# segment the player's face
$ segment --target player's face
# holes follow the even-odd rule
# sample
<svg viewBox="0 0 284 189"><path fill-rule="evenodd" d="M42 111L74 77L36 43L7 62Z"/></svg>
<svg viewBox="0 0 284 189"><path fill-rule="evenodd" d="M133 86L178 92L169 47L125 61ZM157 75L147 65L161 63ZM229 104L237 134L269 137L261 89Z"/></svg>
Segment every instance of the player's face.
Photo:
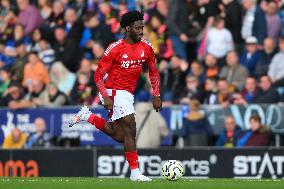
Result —
<svg viewBox="0 0 284 189"><path fill-rule="evenodd" d="M144 26L143 21L139 20L140 21L135 21L132 26L129 27L129 35L131 39L135 42L137 42L141 40L143 36L143 30Z"/></svg>

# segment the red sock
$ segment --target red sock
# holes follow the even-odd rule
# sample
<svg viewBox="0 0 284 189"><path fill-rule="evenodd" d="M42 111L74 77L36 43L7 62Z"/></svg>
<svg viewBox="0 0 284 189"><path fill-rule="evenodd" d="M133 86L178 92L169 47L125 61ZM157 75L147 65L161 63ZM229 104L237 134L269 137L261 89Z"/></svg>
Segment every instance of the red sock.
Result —
<svg viewBox="0 0 284 189"><path fill-rule="evenodd" d="M102 118L95 115L96 114L91 114L89 118L88 117L88 122L95 126L96 128L102 131L105 123L106 123L106 120Z"/></svg>
<svg viewBox="0 0 284 189"><path fill-rule="evenodd" d="M128 161L130 167L130 171L131 170L138 168L138 156L137 151L133 151L131 152L125 152L125 156L127 161Z"/></svg>

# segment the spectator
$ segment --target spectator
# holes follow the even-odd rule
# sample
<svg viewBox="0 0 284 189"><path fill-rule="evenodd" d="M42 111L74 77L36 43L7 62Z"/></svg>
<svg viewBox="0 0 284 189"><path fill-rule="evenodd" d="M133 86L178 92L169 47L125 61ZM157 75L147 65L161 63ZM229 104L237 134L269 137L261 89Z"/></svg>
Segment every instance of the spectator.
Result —
<svg viewBox="0 0 284 189"><path fill-rule="evenodd" d="M210 79L210 77L206 79L205 86L205 95L204 104L206 104L213 105L218 104L218 93L217 78L211 77Z"/></svg>
<svg viewBox="0 0 284 189"><path fill-rule="evenodd" d="M19 24L16 24L14 29L13 32L13 42L15 42L15 46L18 42L24 43L26 45L30 45L31 41L30 37L26 35L25 34L25 27L22 25L18 23Z"/></svg>
<svg viewBox="0 0 284 189"><path fill-rule="evenodd" d="M1 41L0 44L0 68L8 66L8 67L12 66L13 63L15 58L16 54L15 50L12 44L6 43L4 42L6 41Z"/></svg>
<svg viewBox="0 0 284 189"><path fill-rule="evenodd" d="M189 12L188 7L185 0L181 0L177 1L171 0L169 3L169 7L170 7L166 23L167 23L169 35L171 40L173 44L173 48L174 48L176 54L182 58L183 60L187 60L188 56L186 50L186 46L189 39L188 36L189 27L189 23L188 22L184 22L184 18L188 18Z"/></svg>
<svg viewBox="0 0 284 189"><path fill-rule="evenodd" d="M137 148L156 148L160 147L161 142L163 138L167 136L169 133L169 131L167 127L166 122L162 115L158 112L155 112L152 108L152 103L150 102L151 96L149 92L145 90L143 90L138 93L137 98L138 101L135 105L135 109L136 113L135 117L137 128L137 137L136 135L137 143Z"/></svg>
<svg viewBox="0 0 284 189"><path fill-rule="evenodd" d="M78 42L78 45L81 38L83 29L83 23L79 19L77 15L77 11L73 8L68 8L65 12L65 21L64 26L65 30L67 33L67 38L75 40L77 44Z"/></svg>
<svg viewBox="0 0 284 189"><path fill-rule="evenodd" d="M86 4L85 0L77 0L70 5L75 8L77 12L77 17L80 18L86 13Z"/></svg>
<svg viewBox="0 0 284 189"><path fill-rule="evenodd" d="M128 11L126 10L122 10L122 12L119 12L119 11L112 8L110 2L108 2L104 1L99 3L100 21L105 23L110 26L112 34L118 34L119 32L120 25L118 19L120 15L121 15ZM124 8L121 9L127 8L125 6L119 6Z"/></svg>
<svg viewBox="0 0 284 189"><path fill-rule="evenodd" d="M26 143L26 147L28 148L39 147L50 147L51 145L51 136L47 132L46 123L44 119L40 117L39 117L35 119L34 123L35 129L35 133L31 134L28 138Z"/></svg>
<svg viewBox="0 0 284 189"><path fill-rule="evenodd" d="M276 44L278 41L278 39L280 35L281 25L281 21L280 17L278 13L278 7L277 2L273 1L269 1L267 4L266 16L267 28L267 36L272 38Z"/></svg>
<svg viewBox="0 0 284 189"><path fill-rule="evenodd" d="M236 124L235 120L233 116L226 116L224 120L224 125L225 129L219 136L217 140L215 145L218 146L232 147L236 146L237 141L239 136L240 136L241 132L242 132L240 127L236 125Z"/></svg>
<svg viewBox="0 0 284 189"><path fill-rule="evenodd" d="M44 34L43 35L42 30L38 29L35 29L32 33L32 43L29 49L31 50L29 51L34 51L38 53L40 50L39 43L41 39L42 39Z"/></svg>
<svg viewBox="0 0 284 189"><path fill-rule="evenodd" d="M168 59L173 55L174 51L172 47L172 43L167 34L167 26L164 24L163 24L161 19L157 15L153 15L150 19L148 29L149 30L148 33L147 31L149 40L153 46L155 54L157 55L159 59Z"/></svg>
<svg viewBox="0 0 284 189"><path fill-rule="evenodd" d="M235 51L232 51L228 53L226 58L227 64L227 66L224 66L221 71L220 76L222 78L226 78L227 81L239 90L242 90L244 86L246 77L248 76L248 72L246 68L242 65L239 62L237 54Z"/></svg>
<svg viewBox="0 0 284 189"><path fill-rule="evenodd" d="M206 118L203 113L200 112L200 104L198 100L191 100L190 104L189 102L189 107L190 111L187 116L183 119L182 134L185 139L185 145L188 146L207 146L209 141L209 137L212 133L211 127L210 126Z"/></svg>
<svg viewBox="0 0 284 189"><path fill-rule="evenodd" d="M50 0L37 0L40 11L40 13L43 19L45 20L49 18L51 16L52 12L52 1Z"/></svg>
<svg viewBox="0 0 284 189"><path fill-rule="evenodd" d="M0 13L0 33L2 38L4 39L8 39L10 38L12 33L13 33L13 29L16 23L18 18L17 16L17 12L16 8L13 4L13 3L8 0L1 0Z"/></svg>
<svg viewBox="0 0 284 189"><path fill-rule="evenodd" d="M4 68L0 69L0 82L1 80L0 85L0 97L1 99L4 95L5 96L7 89L10 87L11 83L10 72L8 68Z"/></svg>
<svg viewBox="0 0 284 189"><path fill-rule="evenodd" d="M239 47L242 42L241 34L242 20L242 8L238 0L222 0L222 4L218 5L221 9L221 14L225 19L225 26L231 33L234 41L236 45L236 50L239 50Z"/></svg>
<svg viewBox="0 0 284 189"><path fill-rule="evenodd" d="M177 56L173 56L171 59L170 64L170 68L167 68L160 73L161 79L161 90L163 95L163 99L166 96L170 98L171 100L172 101L178 97L185 86L185 79L187 72L187 68L183 68L182 65L185 64L186 64L187 67L189 65L181 59L181 58Z"/></svg>
<svg viewBox="0 0 284 189"><path fill-rule="evenodd" d="M272 84L270 78L268 76L264 75L265 76L260 77L260 81L259 85L261 90L260 91L256 96L254 102L255 103L275 103L279 102L280 98L279 94L276 89L272 87Z"/></svg>
<svg viewBox="0 0 284 189"><path fill-rule="evenodd" d="M215 56L211 54L207 54L205 58L206 72L206 77L217 77L219 73L219 68L216 57Z"/></svg>
<svg viewBox="0 0 284 189"><path fill-rule="evenodd" d="M48 84L50 80L49 78L48 71L40 60L35 52L31 52L28 56L28 63L24 66L23 83L22 81L23 86L27 87L32 80L37 80L42 82L46 84Z"/></svg>
<svg viewBox="0 0 284 189"><path fill-rule="evenodd" d="M197 14L196 19L198 23L199 23L202 28L206 27L210 21L211 20L216 16L218 15L220 11L219 12L218 5L218 1L208 0L198 0L197 3Z"/></svg>
<svg viewBox="0 0 284 189"><path fill-rule="evenodd" d="M12 66L11 69L11 76L14 81L18 82L22 82L23 80L24 71L23 71L25 66L28 61L28 55L26 49L26 45L21 41L17 41L15 45L16 45L16 51L17 55L15 61Z"/></svg>
<svg viewBox="0 0 284 189"><path fill-rule="evenodd" d="M48 30L51 34L54 31L56 26L62 26L64 22L64 3L60 0L55 0L53 3L52 8L52 12L50 16L45 20L45 26L46 30Z"/></svg>
<svg viewBox="0 0 284 189"><path fill-rule="evenodd" d="M242 133L238 139L237 144L238 147L249 146L268 146L270 141L270 131L268 128L268 127L261 125L261 118L257 115L252 115L250 118L250 129Z"/></svg>
<svg viewBox="0 0 284 189"><path fill-rule="evenodd" d="M280 51L273 57L270 66L269 64L268 75L271 79L272 83L276 84L277 85L283 86L284 80L284 68L283 64L284 52L284 37L281 37L279 43Z"/></svg>
<svg viewBox="0 0 284 189"><path fill-rule="evenodd" d="M270 64L272 60L272 59L276 53L276 46L274 40L271 38L269 37L264 40L264 47L263 52L260 59L257 63L255 69L255 76L258 78L263 75L267 75L268 73L268 69Z"/></svg>
<svg viewBox="0 0 284 189"><path fill-rule="evenodd" d="M178 103L185 104L189 104L190 101L194 99L198 100L199 102L203 102L204 96L204 92L202 86L200 85L197 77L190 75L189 74L186 78L186 87L180 94L178 99Z"/></svg>
<svg viewBox="0 0 284 189"><path fill-rule="evenodd" d="M17 0L17 4L20 11L19 16L19 23L23 25L25 28L25 34L27 35L34 31L37 28L43 23L43 20L37 8L32 5L29 4L29 0Z"/></svg>
<svg viewBox="0 0 284 189"><path fill-rule="evenodd" d="M218 82L218 103L224 107L228 107L233 101L232 102L233 98L233 94L234 90L227 81L228 80L224 79L221 78Z"/></svg>
<svg viewBox="0 0 284 189"><path fill-rule="evenodd" d="M23 148L27 138L27 136L26 134L21 132L19 128L14 128L13 130L12 128L11 134L10 134L4 139L3 148L6 149L19 149Z"/></svg>
<svg viewBox="0 0 284 189"><path fill-rule="evenodd" d="M76 75L73 73L67 70L67 68L60 62L56 62L51 66L50 73L50 77L52 82L56 84L58 89L62 92L67 95L70 95L70 93L74 85L76 79Z"/></svg>
<svg viewBox="0 0 284 189"><path fill-rule="evenodd" d="M8 106L8 108L12 109L16 109L23 108L27 107L25 100L25 94L24 90L21 85L17 83L13 83L7 90L4 97L2 98L0 98L0 106Z"/></svg>
<svg viewBox="0 0 284 189"><path fill-rule="evenodd" d="M107 48L110 43L114 41L114 38L109 26L103 22L100 22L97 15L96 15L92 13L88 13L84 18L84 22L85 28L84 28L80 44L81 47L92 48L94 44L94 41L97 41L103 39L103 44L104 48Z"/></svg>
<svg viewBox="0 0 284 189"><path fill-rule="evenodd" d="M258 94L258 90L256 82L256 79L253 77L247 77L246 79L245 88L238 94L234 95L234 103L237 104L247 105L249 103L253 103L257 94Z"/></svg>
<svg viewBox="0 0 284 189"><path fill-rule="evenodd" d="M255 72L256 68L255 68L258 61L259 61L261 57L261 53L262 52L258 51L257 42L258 44L257 38L253 37L248 37L246 40L246 45L245 49L242 53L240 57L240 63L245 66L248 70L250 75L253 76L255 76Z"/></svg>
<svg viewBox="0 0 284 189"><path fill-rule="evenodd" d="M200 86L204 86L205 81L205 77L204 70L200 62L198 61L193 61L190 66L190 74L196 77L197 79L198 77L199 84Z"/></svg>
<svg viewBox="0 0 284 189"><path fill-rule="evenodd" d="M232 35L229 30L224 27L225 22L223 18L220 16L216 16L214 20L213 27L212 27L208 30L207 37L207 52L213 55L217 58L220 59L225 57L228 52L233 50L234 48L234 44L233 40Z"/></svg>
<svg viewBox="0 0 284 189"><path fill-rule="evenodd" d="M48 96L47 100L41 105L48 107L58 107L62 106L67 105L69 104L68 99L68 98L65 94L58 90L57 86L53 83L49 83L47 87Z"/></svg>
<svg viewBox="0 0 284 189"><path fill-rule="evenodd" d="M48 70L54 62L55 60L55 53L53 49L51 47L49 43L46 39L44 39L44 38L39 41L39 57L46 67Z"/></svg>
<svg viewBox="0 0 284 189"><path fill-rule="evenodd" d="M78 63L80 60L82 56L82 52L79 48L79 40L81 39L76 39L67 34L64 27L60 26L58 26L55 30L55 37L56 41L53 45L53 49L55 50L56 60L62 62L67 69L73 72L76 72L78 68Z"/></svg>
<svg viewBox="0 0 284 189"><path fill-rule="evenodd" d="M89 79L88 75L83 72L79 72L77 78L76 82L71 92L71 96L72 100L74 103L75 104L91 105L93 103L94 97L92 94L92 87L95 85L89 85Z"/></svg>
<svg viewBox="0 0 284 189"><path fill-rule="evenodd" d="M62 61L63 59L64 52L65 48L64 48L65 46L67 33L66 33L64 28L62 26L58 26L54 29L55 41L52 47L55 51L56 60L58 61Z"/></svg>
<svg viewBox="0 0 284 189"><path fill-rule="evenodd" d="M242 0L242 4L245 10L245 15L243 19L243 22L241 30L242 38L245 40L251 36L255 36L257 40L256 43L261 44L263 44L263 40L264 40L267 34L267 25L265 17L265 14L261 8L257 5L257 1L255 0Z"/></svg>
<svg viewBox="0 0 284 189"><path fill-rule="evenodd" d="M32 80L28 87L28 92L30 92L26 95L25 102L27 107L26 108L34 107L43 106L48 102L48 93L46 87L46 86L42 81L38 80Z"/></svg>

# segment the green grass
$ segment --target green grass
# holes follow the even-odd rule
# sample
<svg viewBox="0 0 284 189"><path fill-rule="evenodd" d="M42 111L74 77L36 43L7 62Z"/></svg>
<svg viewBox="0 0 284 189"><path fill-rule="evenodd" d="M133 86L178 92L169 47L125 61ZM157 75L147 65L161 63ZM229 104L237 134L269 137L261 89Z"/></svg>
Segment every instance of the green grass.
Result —
<svg viewBox="0 0 284 189"><path fill-rule="evenodd" d="M284 180L272 180L268 179L256 180L245 180L223 179L203 179L199 180L195 179L182 179L178 181L174 182L161 179L155 179L151 182L147 183L137 182L132 182L127 179L114 179L86 178L72 178L64 177L60 178L58 177L22 178L6 178L0 178L0 189L109 189L111 188L122 189L177 189L183 188L190 189L284 189Z"/></svg>

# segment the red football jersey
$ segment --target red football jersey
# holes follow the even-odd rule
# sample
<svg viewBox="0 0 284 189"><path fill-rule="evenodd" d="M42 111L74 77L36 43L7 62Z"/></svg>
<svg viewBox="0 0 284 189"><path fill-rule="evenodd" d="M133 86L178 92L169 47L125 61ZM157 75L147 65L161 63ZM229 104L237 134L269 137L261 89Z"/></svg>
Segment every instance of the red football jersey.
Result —
<svg viewBox="0 0 284 189"><path fill-rule="evenodd" d="M137 82L142 72L142 65L147 64L149 68L149 73L153 75L158 75L158 71L156 67L156 62L154 52L151 44L147 41L143 39L141 41L134 44L128 44L123 38L109 45L105 52L103 57L99 62L98 69L102 68L108 75L105 85L106 89L111 89L126 90L133 94L137 85Z"/></svg>

